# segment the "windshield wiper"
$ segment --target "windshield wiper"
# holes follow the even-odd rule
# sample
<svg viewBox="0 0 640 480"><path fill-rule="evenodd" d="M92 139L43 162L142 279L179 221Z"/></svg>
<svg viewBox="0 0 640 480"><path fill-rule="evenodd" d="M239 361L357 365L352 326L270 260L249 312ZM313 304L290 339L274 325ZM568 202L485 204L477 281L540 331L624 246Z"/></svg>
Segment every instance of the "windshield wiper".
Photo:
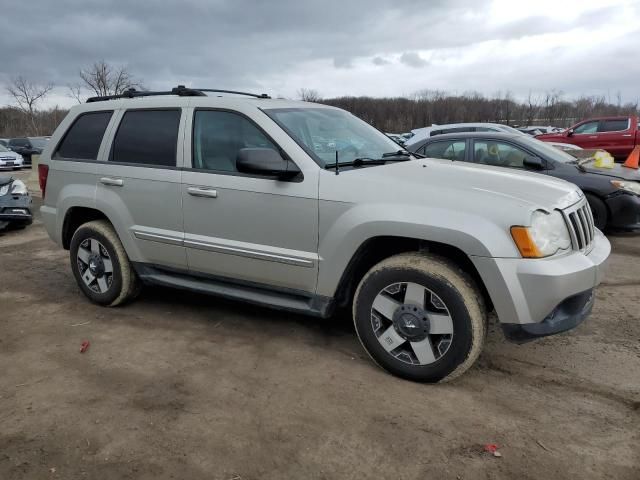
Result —
<svg viewBox="0 0 640 480"><path fill-rule="evenodd" d="M405 150L397 150L399 151L383 153L382 158L394 157L399 156L408 157L412 155L411 153Z"/></svg>
<svg viewBox="0 0 640 480"><path fill-rule="evenodd" d="M335 169L336 167L351 166L355 168L370 165L382 165L391 160L381 159L374 159L366 157L358 158L348 162L330 163L324 166L325 169Z"/></svg>

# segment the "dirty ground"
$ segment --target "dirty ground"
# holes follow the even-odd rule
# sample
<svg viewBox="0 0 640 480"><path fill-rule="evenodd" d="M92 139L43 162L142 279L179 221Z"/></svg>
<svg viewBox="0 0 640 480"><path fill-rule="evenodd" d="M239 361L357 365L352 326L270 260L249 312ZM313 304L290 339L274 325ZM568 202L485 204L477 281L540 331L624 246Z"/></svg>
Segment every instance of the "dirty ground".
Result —
<svg viewBox="0 0 640 480"><path fill-rule="evenodd" d="M0 235L0 479L284 479L389 478L396 479L609 478L619 480L640 478L640 237L613 237L614 250L606 283L599 288L593 317L573 332L521 346L505 343L496 325L491 326L487 346L476 367L449 385L427 386L396 379L377 368L362 351L347 316L324 321L167 289L146 289L136 302L123 308L107 309L90 304L76 286L68 266L68 254L50 241L38 220L25 230ZM496 444L501 458L484 450L485 444ZM84 340L91 342L85 353L79 353Z"/></svg>

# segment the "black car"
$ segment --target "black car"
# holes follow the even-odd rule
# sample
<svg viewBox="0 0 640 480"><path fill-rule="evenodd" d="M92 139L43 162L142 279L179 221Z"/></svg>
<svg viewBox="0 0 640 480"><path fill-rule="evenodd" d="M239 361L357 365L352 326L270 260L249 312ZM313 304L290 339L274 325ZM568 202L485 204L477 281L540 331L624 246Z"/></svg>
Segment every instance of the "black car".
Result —
<svg viewBox="0 0 640 480"><path fill-rule="evenodd" d="M483 164L541 173L566 180L575 184L583 190L592 209L596 226L603 231L605 228L628 231L640 231L640 171L614 164L612 168L596 168L591 160L579 160L563 151L528 136L505 133L473 132L441 135L428 138L407 148L412 151L428 157Z"/></svg>
<svg viewBox="0 0 640 480"><path fill-rule="evenodd" d="M31 165L32 161L31 156L41 154L48 140L46 137L21 137L19 138L13 138L9 140L8 147L9 148L23 156L24 161L24 165Z"/></svg>
<svg viewBox="0 0 640 480"><path fill-rule="evenodd" d="M9 226L16 228L22 228L32 223L32 199L25 184L21 180L10 177L0 176L0 231Z"/></svg>

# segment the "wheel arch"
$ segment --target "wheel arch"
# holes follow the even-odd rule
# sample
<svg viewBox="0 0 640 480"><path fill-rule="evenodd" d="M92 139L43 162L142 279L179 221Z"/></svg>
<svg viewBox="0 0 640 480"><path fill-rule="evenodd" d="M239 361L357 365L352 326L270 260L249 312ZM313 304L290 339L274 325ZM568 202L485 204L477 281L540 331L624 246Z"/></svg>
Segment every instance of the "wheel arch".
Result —
<svg viewBox="0 0 640 480"><path fill-rule="evenodd" d="M97 209L89 207L75 206L68 209L65 214L62 227L62 245L64 249L69 250L74 232L83 224L95 220L107 220L112 226L113 224L110 220L104 213Z"/></svg>
<svg viewBox="0 0 640 480"><path fill-rule="evenodd" d="M337 307L347 307L351 304L356 288L366 273L375 265L385 259L397 254L415 251L429 253L445 258L470 276L480 291L485 301L488 311L493 310L493 304L487 289L478 271L468 255L458 247L434 241L398 236L377 236L368 239L361 243L349 261L338 283L335 293L334 300Z"/></svg>

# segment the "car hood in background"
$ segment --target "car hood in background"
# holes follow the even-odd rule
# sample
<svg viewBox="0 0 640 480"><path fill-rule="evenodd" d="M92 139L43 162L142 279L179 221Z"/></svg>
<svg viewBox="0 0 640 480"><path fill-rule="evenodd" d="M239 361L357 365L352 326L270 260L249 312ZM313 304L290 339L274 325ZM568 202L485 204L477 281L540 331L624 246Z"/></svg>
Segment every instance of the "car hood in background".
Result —
<svg viewBox="0 0 640 480"><path fill-rule="evenodd" d="M581 165L582 169L587 172L599 175L640 182L640 169L635 169L624 167L621 164L615 163L612 168L600 168L594 166L593 162L589 162Z"/></svg>

